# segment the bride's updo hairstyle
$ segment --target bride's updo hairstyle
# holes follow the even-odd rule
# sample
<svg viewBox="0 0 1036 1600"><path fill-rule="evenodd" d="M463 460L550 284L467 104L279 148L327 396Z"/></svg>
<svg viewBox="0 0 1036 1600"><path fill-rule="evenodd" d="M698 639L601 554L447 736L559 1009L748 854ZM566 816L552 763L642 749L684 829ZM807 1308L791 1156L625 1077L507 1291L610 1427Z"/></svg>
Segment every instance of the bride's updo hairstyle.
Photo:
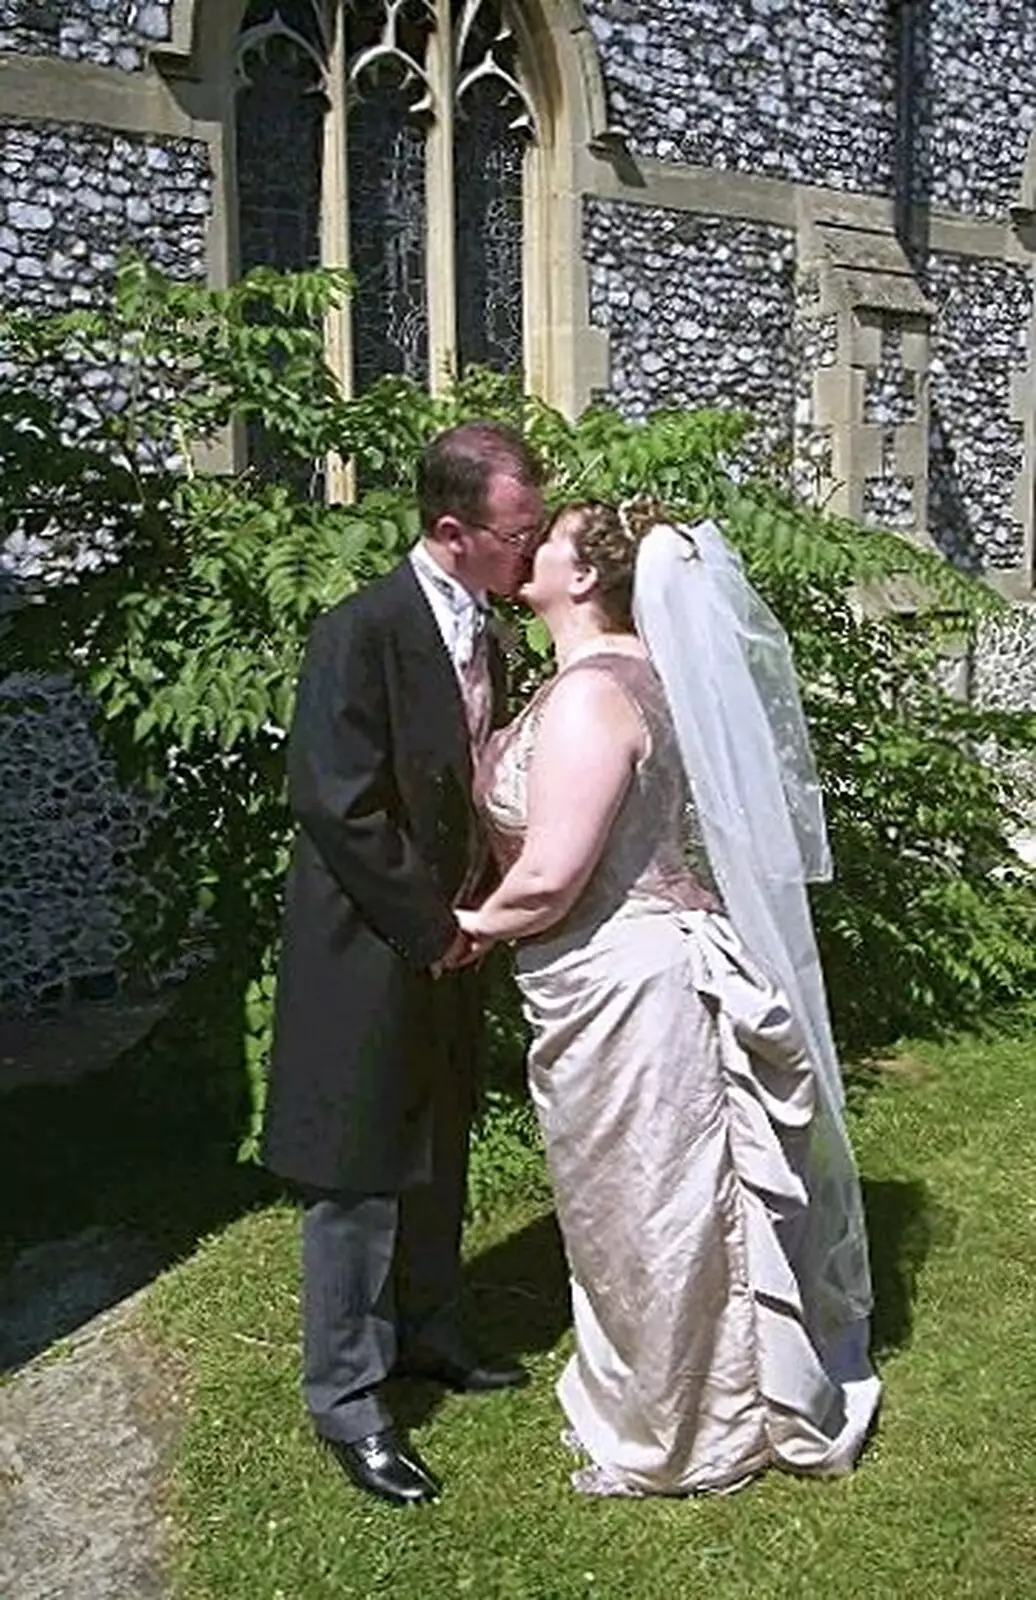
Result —
<svg viewBox="0 0 1036 1600"><path fill-rule="evenodd" d="M655 525L669 520L662 506L656 501L642 500L616 507L602 502L577 502L564 508L555 515L554 525L564 519L577 558L581 565L593 568L598 577L593 599L607 628L619 632L633 632L633 585L639 543Z"/></svg>

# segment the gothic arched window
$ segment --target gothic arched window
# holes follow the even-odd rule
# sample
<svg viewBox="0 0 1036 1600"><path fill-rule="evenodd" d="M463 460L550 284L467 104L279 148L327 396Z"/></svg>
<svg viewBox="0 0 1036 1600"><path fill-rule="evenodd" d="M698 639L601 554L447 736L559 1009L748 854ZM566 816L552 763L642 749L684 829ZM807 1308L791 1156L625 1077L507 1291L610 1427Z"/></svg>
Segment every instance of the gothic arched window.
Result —
<svg viewBox="0 0 1036 1600"><path fill-rule="evenodd" d="M347 392L358 392L384 373L404 374L437 390L470 361L521 374L523 368L525 172L538 135L536 111L522 69L516 33L517 7L508 0L250 0L236 43L239 260L242 270L261 263L287 269L322 264L349 266L357 283L350 306L331 336L331 359Z"/></svg>
<svg viewBox="0 0 1036 1600"><path fill-rule="evenodd" d="M322 149L325 108L319 36L315 31L313 10L305 1L281 0L277 7L253 3L247 11L238 60L239 82L237 101L238 192L239 255L242 273L259 264L291 271L316 266L320 260Z"/></svg>

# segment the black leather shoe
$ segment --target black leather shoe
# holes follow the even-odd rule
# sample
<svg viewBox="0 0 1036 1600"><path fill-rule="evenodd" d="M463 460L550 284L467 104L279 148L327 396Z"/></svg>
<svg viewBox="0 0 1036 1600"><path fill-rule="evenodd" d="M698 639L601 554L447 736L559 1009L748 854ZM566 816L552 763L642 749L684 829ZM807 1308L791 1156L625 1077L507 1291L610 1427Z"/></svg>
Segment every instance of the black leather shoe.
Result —
<svg viewBox="0 0 1036 1600"><path fill-rule="evenodd" d="M349 1443L328 1439L321 1440L354 1484L366 1492L395 1505L420 1504L438 1499L441 1486L410 1446L403 1446L392 1430L386 1430Z"/></svg>
<svg viewBox="0 0 1036 1600"><path fill-rule="evenodd" d="M519 1364L494 1367L475 1362L470 1365L433 1354L414 1351L401 1357L394 1368L393 1375L435 1382L458 1392L490 1392L523 1387L529 1382L529 1373Z"/></svg>

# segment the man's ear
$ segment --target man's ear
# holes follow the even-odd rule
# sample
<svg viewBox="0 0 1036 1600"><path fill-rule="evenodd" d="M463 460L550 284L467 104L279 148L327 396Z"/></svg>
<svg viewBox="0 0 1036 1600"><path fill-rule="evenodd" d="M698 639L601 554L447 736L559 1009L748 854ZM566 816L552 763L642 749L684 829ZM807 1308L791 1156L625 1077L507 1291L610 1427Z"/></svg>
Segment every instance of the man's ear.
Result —
<svg viewBox="0 0 1036 1600"><path fill-rule="evenodd" d="M429 530L429 535L432 540L441 544L457 554L463 554L466 544L464 525L452 514L444 514L436 519Z"/></svg>

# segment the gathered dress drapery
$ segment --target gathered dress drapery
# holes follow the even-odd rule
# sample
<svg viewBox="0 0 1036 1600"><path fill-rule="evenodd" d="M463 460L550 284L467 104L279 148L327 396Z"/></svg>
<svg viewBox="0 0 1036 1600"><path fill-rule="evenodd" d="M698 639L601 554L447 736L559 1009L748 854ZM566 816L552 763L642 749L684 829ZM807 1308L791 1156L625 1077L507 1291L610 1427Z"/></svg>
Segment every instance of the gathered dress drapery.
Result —
<svg viewBox="0 0 1036 1600"><path fill-rule="evenodd" d="M517 947L516 974L532 1036L528 1076L542 1131L570 1273L576 1349L557 1387L575 1442L591 1463L574 1476L578 1488L603 1495L729 1491L770 1465L825 1476L850 1471L873 1421L881 1390L859 1342L832 1349L796 1248L809 1222L808 1139L816 1092L806 1041L782 991L758 965L715 900L664 695L651 665L637 656L601 653L578 660L567 671L605 671L620 684L642 720L646 749L589 883L562 923ZM520 852L526 823L528 777L539 719L556 678L487 746L476 790L500 864L505 870Z"/></svg>

